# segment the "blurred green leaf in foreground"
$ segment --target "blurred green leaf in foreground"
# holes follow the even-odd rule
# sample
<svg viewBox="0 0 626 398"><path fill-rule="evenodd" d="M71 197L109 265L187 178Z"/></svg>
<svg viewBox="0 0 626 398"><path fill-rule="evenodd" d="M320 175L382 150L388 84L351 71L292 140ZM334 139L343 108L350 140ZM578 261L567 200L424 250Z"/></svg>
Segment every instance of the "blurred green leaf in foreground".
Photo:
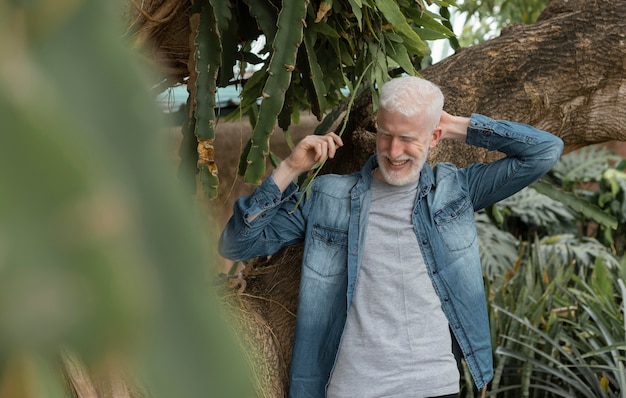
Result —
<svg viewBox="0 0 626 398"><path fill-rule="evenodd" d="M55 1L2 1L0 10L0 397L68 397L61 370L60 353L68 348L92 370L111 360L125 370L155 397L243 397L251 395L244 361L206 281L212 260L204 245L206 235L195 223L188 204L181 195L164 145L165 137L158 110L147 87L149 71L137 62L121 39L123 33L116 30L122 5L112 0L63 0Z"/></svg>

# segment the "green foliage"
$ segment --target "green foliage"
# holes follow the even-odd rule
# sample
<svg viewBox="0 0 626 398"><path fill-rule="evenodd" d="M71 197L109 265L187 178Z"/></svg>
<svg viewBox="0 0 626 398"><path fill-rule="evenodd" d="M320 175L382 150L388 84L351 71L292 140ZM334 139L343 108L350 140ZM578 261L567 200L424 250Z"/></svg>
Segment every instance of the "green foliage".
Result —
<svg viewBox="0 0 626 398"><path fill-rule="evenodd" d="M476 215L490 316L496 368L487 396L508 397L579 397L626 397L626 338L624 310L626 264L621 247L612 242L623 242L624 162L607 150L600 148L587 148L564 156L540 184L536 184ZM592 226L611 232L611 240L597 234ZM468 397L473 394L466 378L464 391ZM616 229L610 228L620 221ZM515 248L519 253L513 258Z"/></svg>
<svg viewBox="0 0 626 398"><path fill-rule="evenodd" d="M606 259L611 257L610 253L596 257L594 261L582 262L571 256L566 259L543 241L537 239L532 244L522 242L518 258L500 278L486 280L487 296L490 303L490 320L496 365L494 379L490 385L487 396L499 397L612 396L625 389L623 363L626 346L622 305L624 294L620 277L625 269L611 265Z"/></svg>
<svg viewBox="0 0 626 398"><path fill-rule="evenodd" d="M594 238L564 233L566 234L552 235L544 237L540 240L543 250L554 253L563 264L569 260L577 262L581 264L592 264L598 259L603 258L607 266L615 269L619 267L620 263L619 259L612 254L609 249Z"/></svg>
<svg viewBox="0 0 626 398"><path fill-rule="evenodd" d="M554 307L562 306L561 302L553 303L560 295L560 286L566 286L573 271L573 267L563 267L555 258L538 249L540 245L536 240L534 244L524 244L517 261L510 268L501 281L489 285L490 309L490 317L492 332L492 345L500 350L511 350L516 346L509 338L525 333L525 329L516 321L514 317L529 319L533 325L542 325L545 329L553 321L549 311ZM529 386L528 381L532 373L532 368L525 366L523 362L512 361L507 357L496 355L496 364L494 380L491 384L490 391L494 394L498 392L506 394L507 389L512 396L522 396L528 393ZM515 347L523 354L528 354L527 347Z"/></svg>
<svg viewBox="0 0 626 398"><path fill-rule="evenodd" d="M205 281L206 271L212 260L205 246L205 233L197 224L174 176L159 114L148 88L149 74L120 40L121 33L114 29L121 5L113 1L0 2L0 46L5 56L0 57L0 119L4 128L0 148L0 178L3 187L0 197L0 390L5 394L24 392L39 397L68 397L58 357L67 348L85 361L91 370L115 357L120 368L128 366L154 396L183 397L243 397L252 395L241 353Z"/></svg>
<svg viewBox="0 0 626 398"><path fill-rule="evenodd" d="M497 36L502 28L515 24L530 24L534 23L550 1L548 0L466 0L459 3L458 9L467 18L459 38L459 42L462 47L466 47L477 44Z"/></svg>
<svg viewBox="0 0 626 398"><path fill-rule="evenodd" d="M503 342L496 351L500 363L530 364L532 372L521 377L528 377L535 393L543 392L543 396L579 396L592 397L623 396L626 392L626 372L624 368L626 344L622 303L626 292L622 281L615 272L611 273L601 260L595 264L591 277L585 280L572 273L571 280L560 280L566 287L554 290L537 298L537 303L543 306L543 321L496 306L495 310L503 317L520 326L512 333L502 335ZM525 384L520 379L519 386ZM506 386L511 387L511 381Z"/></svg>
<svg viewBox="0 0 626 398"><path fill-rule="evenodd" d="M279 9L269 0L254 1L214 0L212 4L215 11L224 9L226 4L232 11L232 17L227 25L218 25L217 37L221 40L222 55L219 75L216 80L218 86L230 83L222 76L233 70L233 60L243 61L239 69L243 71L249 62L255 63L268 62L251 76L238 76L244 83L239 112L230 113L232 118L242 114L252 114L254 130L253 136L239 168L244 175L246 182L258 184L265 174L267 157L272 155L268 140L276 123L284 130L288 130L293 120L297 120L300 110L308 109L320 120L346 100L341 90L348 90L351 96L364 88L371 91L375 108L377 104L377 88L393 76L400 73L417 74L423 59L430 51L425 41L454 37L441 16L428 11L423 0L413 1L375 0L295 1L283 2ZM267 45L261 51L264 60L250 52L251 43L261 37L265 36ZM236 46L223 44L227 37L233 37L226 32L234 32L239 41ZM446 7L455 4L448 1L437 0L428 2ZM262 99L260 109L256 110L258 98Z"/></svg>
<svg viewBox="0 0 626 398"><path fill-rule="evenodd" d="M529 187L525 188L516 194L498 203L494 207L498 208L508 223L503 224L503 229L509 230L517 236L522 236L527 239L531 237L534 232L541 231L545 233L555 233L562 230L564 225L572 226L576 218L574 211L563 203L537 191L534 184ZM550 189L556 190L556 187L550 185ZM522 223L522 228L518 223Z"/></svg>
<svg viewBox="0 0 626 398"><path fill-rule="evenodd" d="M551 172L560 183L566 191L574 191L583 195L591 195L591 190L589 184L597 183L603 172L615 164L621 161L621 158L602 146L588 146L562 156Z"/></svg>
<svg viewBox="0 0 626 398"><path fill-rule="evenodd" d="M562 156L555 166L547 175L516 194L498 203L486 212L492 220L496 222L496 215L501 219L495 225L521 239L530 239L536 234L542 235L560 234L564 231L577 231L577 235L589 235L594 227L603 231L604 235L593 234L589 237L596 238L606 246L615 246L615 242L624 242L625 198L626 176L623 171L626 163L607 149L600 147L588 147Z"/></svg>
<svg viewBox="0 0 626 398"><path fill-rule="evenodd" d="M530 185L532 188L546 197L552 200L555 204L558 203L580 214L580 218L591 219L605 227L615 229L618 225L617 220L614 216L605 212L599 207L583 198L580 198L576 195L551 185L544 180L539 180Z"/></svg>
<svg viewBox="0 0 626 398"><path fill-rule="evenodd" d="M595 237L605 245L610 247L619 255L623 255L626 242L626 173L626 161L605 148L598 146L586 147L562 157L562 159L552 171L555 182L560 184L564 190L571 192L581 199L586 200L592 208L600 209L603 213L602 217L613 219L611 223L605 222L599 217L592 217L587 213L583 213L583 217L578 217L578 222L582 231Z"/></svg>

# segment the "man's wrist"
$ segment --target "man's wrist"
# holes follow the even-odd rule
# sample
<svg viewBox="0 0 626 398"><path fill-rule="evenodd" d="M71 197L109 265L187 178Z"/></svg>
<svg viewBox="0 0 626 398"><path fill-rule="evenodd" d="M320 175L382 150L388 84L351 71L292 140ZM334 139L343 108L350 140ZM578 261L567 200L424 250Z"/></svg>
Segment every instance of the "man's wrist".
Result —
<svg viewBox="0 0 626 398"><path fill-rule="evenodd" d="M467 130L470 125L470 118L468 117L454 116L450 118L449 122L446 126L444 138L446 138L461 141L465 141L467 134Z"/></svg>
<svg viewBox="0 0 626 398"><path fill-rule="evenodd" d="M294 169L290 166L287 159L285 159L280 163L272 173L271 177L276 185L277 185L281 192L284 192L289 185L301 172Z"/></svg>

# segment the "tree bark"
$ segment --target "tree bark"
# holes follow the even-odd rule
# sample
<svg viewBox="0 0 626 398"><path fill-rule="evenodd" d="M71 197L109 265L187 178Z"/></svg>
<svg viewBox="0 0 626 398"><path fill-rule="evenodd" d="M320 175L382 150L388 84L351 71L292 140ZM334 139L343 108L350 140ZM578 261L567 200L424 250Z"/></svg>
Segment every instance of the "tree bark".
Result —
<svg viewBox="0 0 626 398"><path fill-rule="evenodd" d="M500 37L477 46L462 50L455 55L425 70L424 76L440 85L446 97L446 107L449 111L461 114L474 112L487 114L493 117L525 122L560 136L566 144L566 152L585 146L613 140L626 141L626 132L623 127L626 121L626 34L624 19L626 15L626 1L610 1L559 0L551 2L534 25L515 25L504 30ZM464 164L468 161L481 160L481 155L471 159L452 145L439 147L435 155L446 158L451 154L461 154L455 163Z"/></svg>

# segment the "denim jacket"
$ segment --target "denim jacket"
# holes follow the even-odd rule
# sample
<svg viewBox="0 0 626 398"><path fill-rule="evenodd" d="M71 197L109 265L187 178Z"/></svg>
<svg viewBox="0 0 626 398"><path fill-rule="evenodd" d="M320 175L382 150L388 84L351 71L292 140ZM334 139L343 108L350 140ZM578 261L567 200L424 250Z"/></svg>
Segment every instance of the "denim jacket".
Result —
<svg viewBox="0 0 626 398"><path fill-rule="evenodd" d="M358 275L370 203L370 183L377 161L373 155L360 172L345 176L329 175L317 177L313 183L311 195L304 197L296 209L295 204L301 194L293 183L282 194L271 178L266 179L250 196L239 198L234 207L234 212L220 239L220 254L235 261L271 254L285 246L304 241L304 252L291 368L290 397L323 397L336 356ZM493 204L515 193L547 172L557 162L564 145L559 138L525 124L494 120L474 113L467 132L466 142L472 145L502 152L507 156L490 164L476 163L460 169L450 164L441 163L432 168L426 163L420 175L412 219L415 233L429 273L454 337L465 359L477 388L485 386L493 377L492 351L489 325L474 217L475 211ZM250 222L250 216L261 214Z"/></svg>

